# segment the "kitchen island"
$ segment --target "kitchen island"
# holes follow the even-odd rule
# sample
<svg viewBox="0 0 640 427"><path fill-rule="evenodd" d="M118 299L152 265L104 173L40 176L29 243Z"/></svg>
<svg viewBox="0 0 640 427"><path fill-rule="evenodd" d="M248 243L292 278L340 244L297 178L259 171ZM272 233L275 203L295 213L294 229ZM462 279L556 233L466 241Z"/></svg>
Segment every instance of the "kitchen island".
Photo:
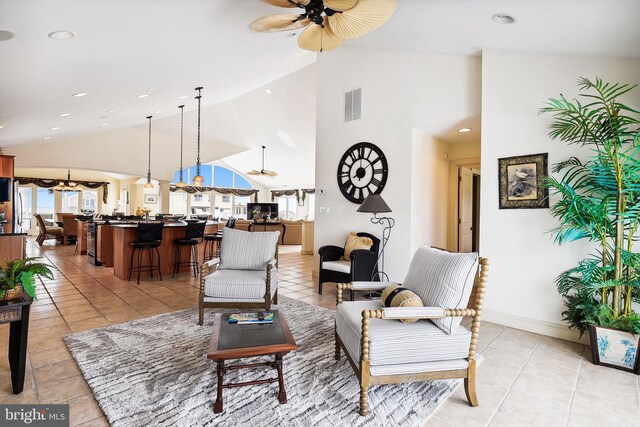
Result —
<svg viewBox="0 0 640 427"><path fill-rule="evenodd" d="M128 280L130 269L131 257L133 250L131 243L136 241L137 223L115 223L111 225L113 236L113 261L114 275L123 280ZM185 238L187 223L180 220L179 222L169 222L164 224L162 243L159 248L160 256L160 270L163 276L169 277L173 274L175 250L175 240L181 238ZM218 222L208 221L205 230L205 234L215 233L218 229ZM191 255L188 247L182 249L181 260L185 262L189 261ZM198 245L199 264L203 264L204 246L204 241ZM150 263L146 255L142 262L144 266ZM191 271L187 266L180 268L180 272ZM149 272L141 272L142 277L148 276ZM134 268L138 265L136 256L134 260Z"/></svg>
<svg viewBox="0 0 640 427"><path fill-rule="evenodd" d="M12 224L8 222L0 222L0 265L15 259L21 259L25 257L25 247L27 232L17 225Z"/></svg>

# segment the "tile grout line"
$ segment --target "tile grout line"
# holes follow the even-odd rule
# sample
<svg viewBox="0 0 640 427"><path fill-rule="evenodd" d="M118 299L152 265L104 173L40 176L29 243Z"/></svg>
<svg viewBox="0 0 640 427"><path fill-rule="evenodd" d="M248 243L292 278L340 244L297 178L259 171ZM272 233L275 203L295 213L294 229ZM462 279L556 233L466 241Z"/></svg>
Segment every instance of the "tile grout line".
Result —
<svg viewBox="0 0 640 427"><path fill-rule="evenodd" d="M490 426L492 423L500 408L512 391L514 385L520 377L528 364L531 360L535 351L539 346L542 339L541 335L536 344L532 350L530 355L526 362L519 371L517 376L511 384L507 392L504 397L497 406L496 409L492 415L486 426ZM508 328L504 328L500 335Z"/></svg>

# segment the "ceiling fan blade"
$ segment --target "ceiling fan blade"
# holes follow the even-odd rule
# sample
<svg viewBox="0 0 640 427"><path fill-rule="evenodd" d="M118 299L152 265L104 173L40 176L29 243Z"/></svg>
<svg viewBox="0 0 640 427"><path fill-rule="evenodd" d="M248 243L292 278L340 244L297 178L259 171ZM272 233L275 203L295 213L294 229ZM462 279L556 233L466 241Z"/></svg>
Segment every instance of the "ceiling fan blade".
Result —
<svg viewBox="0 0 640 427"><path fill-rule="evenodd" d="M359 2L355 7L341 13L337 13L329 17L329 25L336 36L345 39L351 39L359 37L376 29L389 19L393 14L397 5L397 0L369 0Z"/></svg>
<svg viewBox="0 0 640 427"><path fill-rule="evenodd" d="M252 170L246 173L249 175L261 175L261 172L256 170Z"/></svg>
<svg viewBox="0 0 640 427"><path fill-rule="evenodd" d="M264 170L263 169L263 174L272 177L274 177L278 175L278 173L274 171Z"/></svg>
<svg viewBox="0 0 640 427"><path fill-rule="evenodd" d="M288 0L263 0L263 2L270 4L274 6L286 8L291 8L303 6L309 3L309 0L294 0L291 2Z"/></svg>
<svg viewBox="0 0 640 427"><path fill-rule="evenodd" d="M327 19L325 18L323 27L319 25L311 25L304 30L298 39L298 46L306 50L320 52L327 51L338 47L342 44L344 40L333 33L327 23Z"/></svg>
<svg viewBox="0 0 640 427"><path fill-rule="evenodd" d="M253 32L265 32L263 33L295 30L309 25L310 21L305 18L301 18L302 15L294 14L279 14L277 15L269 15L257 19L250 24L249 29Z"/></svg>
<svg viewBox="0 0 640 427"><path fill-rule="evenodd" d="M324 0L324 6L331 9L338 11L342 11L349 10L356 6L362 0Z"/></svg>

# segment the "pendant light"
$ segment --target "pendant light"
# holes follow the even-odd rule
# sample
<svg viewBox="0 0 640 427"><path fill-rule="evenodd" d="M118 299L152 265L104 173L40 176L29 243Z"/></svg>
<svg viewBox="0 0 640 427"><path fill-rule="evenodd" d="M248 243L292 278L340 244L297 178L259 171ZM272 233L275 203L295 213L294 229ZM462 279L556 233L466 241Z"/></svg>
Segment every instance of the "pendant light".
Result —
<svg viewBox="0 0 640 427"><path fill-rule="evenodd" d="M53 190L64 191L77 191L76 186L78 185L75 181L71 181L70 176L70 170L68 169L67 181L60 181L57 186L53 187Z"/></svg>
<svg viewBox="0 0 640 427"><path fill-rule="evenodd" d="M149 143L148 162L147 181L144 185L144 188L154 188L154 186L152 182L151 181L151 171L150 167L151 157L151 122L152 116L148 116L147 118L149 121Z"/></svg>
<svg viewBox="0 0 640 427"><path fill-rule="evenodd" d="M194 89L198 91L198 95L194 98L198 100L198 106L197 129L197 152L196 175L193 179L193 186L202 186L204 179L201 175L200 147L200 137L201 115L201 91L204 87L198 87Z"/></svg>
<svg viewBox="0 0 640 427"><path fill-rule="evenodd" d="M184 105L179 105L181 106L177 107L181 109L181 119L180 142L180 163L179 178L179 182L175 184L177 188L182 188L186 187L186 183L183 180L183 125L184 109Z"/></svg>

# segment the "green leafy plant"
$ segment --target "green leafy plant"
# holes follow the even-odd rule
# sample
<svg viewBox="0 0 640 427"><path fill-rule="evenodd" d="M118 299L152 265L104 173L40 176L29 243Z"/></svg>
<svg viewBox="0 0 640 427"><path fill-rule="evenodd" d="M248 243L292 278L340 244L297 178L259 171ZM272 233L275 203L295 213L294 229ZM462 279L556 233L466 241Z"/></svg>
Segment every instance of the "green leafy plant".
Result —
<svg viewBox="0 0 640 427"><path fill-rule="evenodd" d="M49 265L40 262L36 262L37 258L33 258L17 259L9 262L0 268L0 298L3 298L6 291L13 289L18 285L22 285L27 294L36 299L36 276L42 276L51 279L53 278L53 274Z"/></svg>
<svg viewBox="0 0 640 427"><path fill-rule="evenodd" d="M634 89L636 85L607 83L598 78L594 81L584 78L579 78L580 99L569 100L562 96L550 99L539 112L554 115L549 134L551 138L590 148L592 154L586 162L574 157L555 165L552 170L558 177L547 177L545 183L551 195L560 197L549 212L559 220L559 226L552 230L556 244L562 244L581 239L592 241L599 249L574 267L560 274L556 280L558 292L565 298L567 310L563 312L564 320L582 333L592 325L604 326L640 334L640 315L632 310L631 302L640 300L640 254L633 252L633 245L638 239L638 228L640 224L640 112L620 102L619 98Z"/></svg>

